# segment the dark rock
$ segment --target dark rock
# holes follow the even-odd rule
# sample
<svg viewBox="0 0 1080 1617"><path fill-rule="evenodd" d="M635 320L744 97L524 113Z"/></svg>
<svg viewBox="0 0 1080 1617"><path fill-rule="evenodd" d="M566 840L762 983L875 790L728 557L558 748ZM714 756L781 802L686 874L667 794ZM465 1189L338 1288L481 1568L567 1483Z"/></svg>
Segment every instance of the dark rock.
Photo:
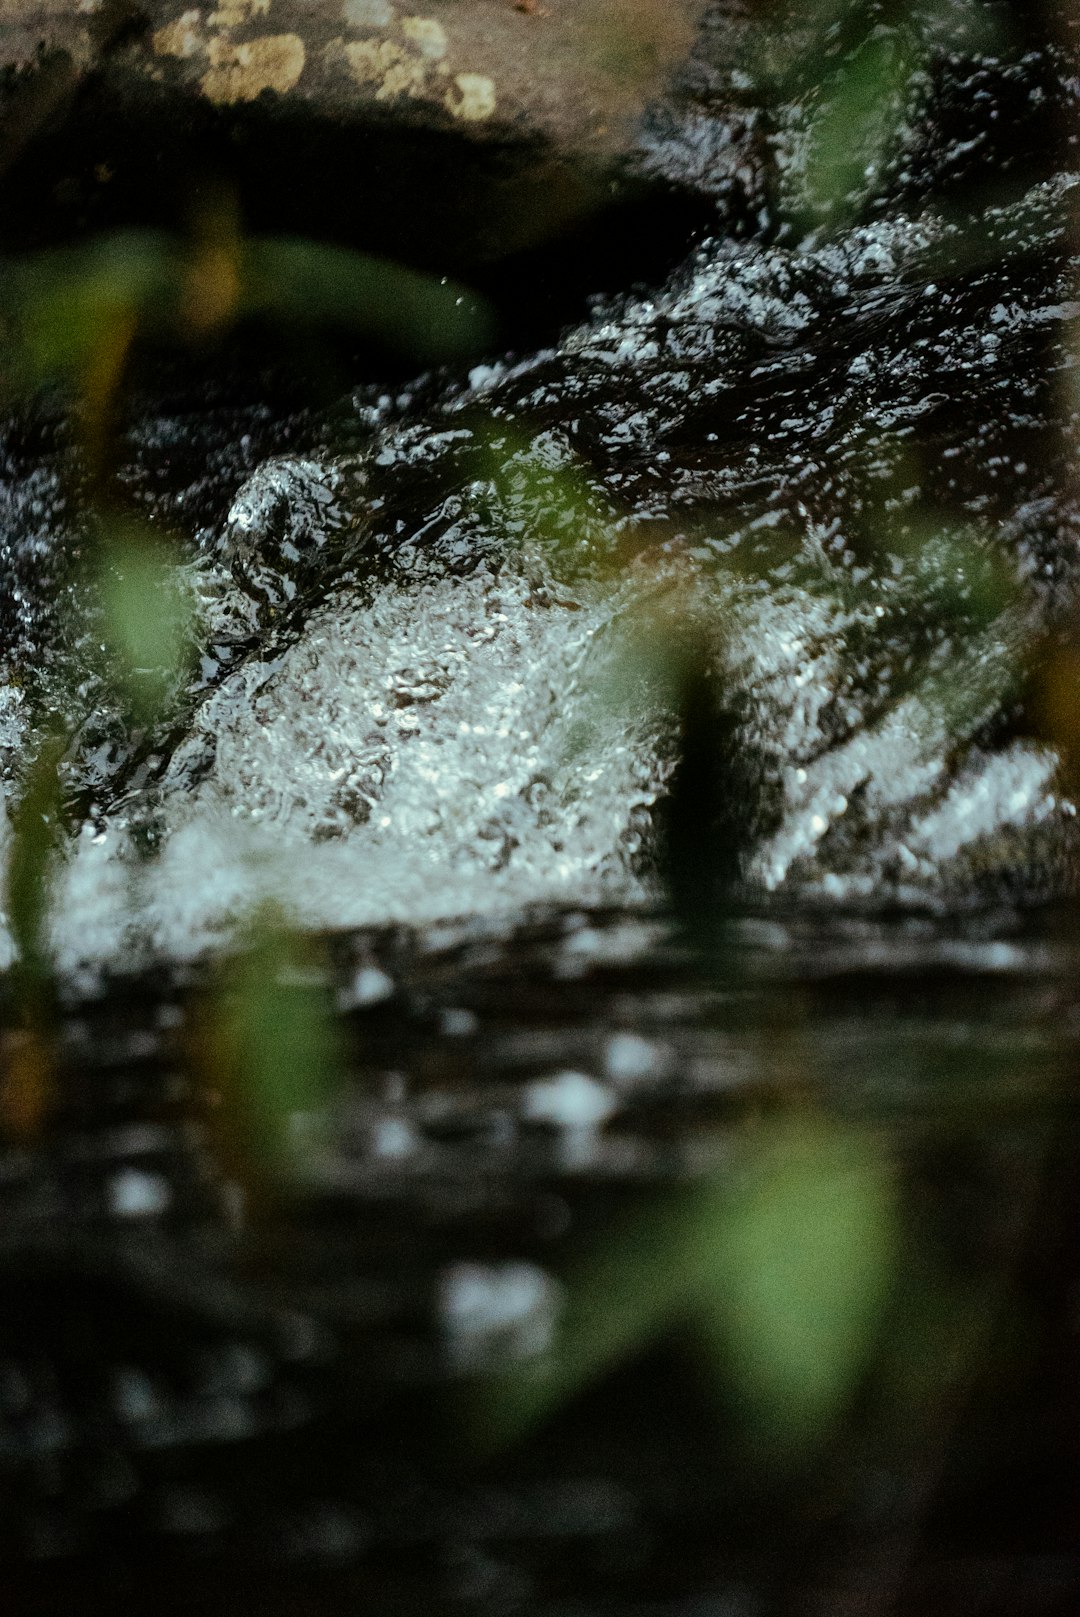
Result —
<svg viewBox="0 0 1080 1617"><path fill-rule="evenodd" d="M9 240L132 219L177 219L196 208L202 177L234 181L247 218L320 235L335 234L414 260L473 265L534 246L634 192L665 165L657 148L675 149L647 124L647 110L675 100L699 32L703 0L557 0L549 6L516 6L512 0L439 0L423 14L389 0L319 0L318 4L240 0L221 9L155 2L130 14L105 5L84 10L10 7L0 50L9 77L0 153ZM753 161L747 140L738 138L720 160L726 181L693 158L689 185L713 195ZM734 13L710 38L712 84L729 78L746 21ZM728 141L711 112L713 152Z"/></svg>

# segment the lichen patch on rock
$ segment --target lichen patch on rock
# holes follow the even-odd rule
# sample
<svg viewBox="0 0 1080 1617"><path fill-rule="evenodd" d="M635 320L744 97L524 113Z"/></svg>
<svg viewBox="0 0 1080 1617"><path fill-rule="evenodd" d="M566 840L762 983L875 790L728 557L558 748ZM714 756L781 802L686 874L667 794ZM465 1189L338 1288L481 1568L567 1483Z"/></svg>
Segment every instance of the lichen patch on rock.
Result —
<svg viewBox="0 0 1080 1617"><path fill-rule="evenodd" d="M458 73L454 79L455 90L448 91L445 100L445 105L453 116L467 122L479 122L490 118L494 112L497 104L495 86L489 77L475 73Z"/></svg>
<svg viewBox="0 0 1080 1617"><path fill-rule="evenodd" d="M174 21L157 30L152 36L153 48L156 54L188 59L205 51L206 43L202 30L202 12L198 9L192 9L184 12Z"/></svg>
<svg viewBox="0 0 1080 1617"><path fill-rule="evenodd" d="M225 0L216 11L212 12L208 20L211 27L225 29L242 26L257 17L269 15L270 0Z"/></svg>
<svg viewBox="0 0 1080 1617"><path fill-rule="evenodd" d="M219 103L234 103L254 100L267 89L283 94L292 89L303 72L306 54L303 42L296 33L265 36L237 44L223 38L211 39L207 47L211 67L201 81L203 90L209 100Z"/></svg>
<svg viewBox="0 0 1080 1617"><path fill-rule="evenodd" d="M376 100L391 100L402 95L420 95L424 93L429 63L391 40L373 40L349 41L344 48L351 72L359 85L374 87Z"/></svg>
<svg viewBox="0 0 1080 1617"><path fill-rule="evenodd" d="M406 38L416 45L423 57L433 61L439 61L446 55L448 46L447 36L444 28L436 19L418 16L406 16L401 21L402 31Z"/></svg>

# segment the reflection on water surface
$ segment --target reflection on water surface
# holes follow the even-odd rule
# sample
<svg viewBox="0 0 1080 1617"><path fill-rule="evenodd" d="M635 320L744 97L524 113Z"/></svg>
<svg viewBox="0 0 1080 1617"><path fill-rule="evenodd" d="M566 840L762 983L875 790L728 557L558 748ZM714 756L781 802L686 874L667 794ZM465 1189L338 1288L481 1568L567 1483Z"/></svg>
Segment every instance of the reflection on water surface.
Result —
<svg viewBox="0 0 1080 1617"><path fill-rule="evenodd" d="M199 1564L249 1567L251 1608L291 1610L305 1579L336 1600L419 1600L436 1610L647 1611L846 1609L1058 1611L1074 1580L1075 1417L1076 937L1067 917L879 918L774 909L732 918L713 959L691 952L662 911L539 911L530 919L339 935L319 958L262 953L270 993L336 1005L344 1068L330 1095L293 1097L284 1174L271 1185L250 1153L253 1123L204 1031L214 971L191 969L185 982L118 980L65 1008L55 1126L3 1159L5 1289L13 1302L0 1342L0 1441L7 1480L6 1557L52 1558L122 1546L132 1578L183 1565L185 1598L201 1598Z"/></svg>

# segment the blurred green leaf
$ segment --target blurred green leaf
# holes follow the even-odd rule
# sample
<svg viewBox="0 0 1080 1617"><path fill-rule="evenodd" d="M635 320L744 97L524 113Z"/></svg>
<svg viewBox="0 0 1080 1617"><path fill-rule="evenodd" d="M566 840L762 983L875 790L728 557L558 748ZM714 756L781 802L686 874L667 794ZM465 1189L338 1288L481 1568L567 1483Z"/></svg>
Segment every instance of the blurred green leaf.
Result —
<svg viewBox="0 0 1080 1617"><path fill-rule="evenodd" d="M489 304L460 284L363 253L302 238L244 237L219 230L190 242L162 231L130 230L100 236L78 246L39 253L0 264L0 292L9 322L7 365L12 384L24 390L56 378L73 378L92 395L105 391L94 377L104 360L110 384L117 374L116 350L125 351L136 332L153 331L183 341L199 341L244 315L266 315L311 326L335 325L369 335L423 363L448 361L479 352L492 337L495 327Z"/></svg>
<svg viewBox="0 0 1080 1617"><path fill-rule="evenodd" d="M486 485L487 518L511 546L539 544L564 577L573 577L601 562L618 562L613 529L619 514L601 480L590 478L590 466L566 441L561 432L538 430L531 436L520 427L508 428L502 422L488 421L477 430L477 454L471 471L478 485Z"/></svg>
<svg viewBox="0 0 1080 1617"><path fill-rule="evenodd" d="M841 1412L868 1362L889 1292L898 1244L890 1170L866 1138L825 1122L795 1119L770 1128L715 1232L716 1291L700 1317L707 1337L719 1348L719 1365L742 1397L752 1426L774 1447L798 1450L821 1439Z"/></svg>
<svg viewBox="0 0 1080 1617"><path fill-rule="evenodd" d="M56 376L86 376L102 348L114 347L118 331L126 342L134 323L167 318L175 292L177 269L177 245L165 232L125 231L95 239L81 246L45 252L6 264L0 277L8 308L14 312L15 349L12 357L16 383L32 387Z"/></svg>
<svg viewBox="0 0 1080 1617"><path fill-rule="evenodd" d="M701 1270L701 1229L714 1229L724 1206L724 1186L712 1181L665 1201L658 1198L637 1216L609 1234L568 1279L568 1304L553 1355L482 1387L471 1410L473 1438L481 1448L497 1450L516 1441L621 1361L644 1348L678 1316L692 1310L696 1299L711 1289L712 1261L707 1255L705 1274Z"/></svg>
<svg viewBox="0 0 1080 1617"><path fill-rule="evenodd" d="M986 628L1019 598L1019 585L1016 576L1007 569L1000 555L971 531L934 529L916 531L906 545L892 534L890 547L912 566L916 583L925 601L947 616L976 629Z"/></svg>
<svg viewBox="0 0 1080 1617"><path fill-rule="evenodd" d="M301 238L249 238L244 247L241 300L243 312L268 314L313 325L336 324L359 331L424 362L444 362L480 351L493 335L493 318L488 304L457 282L429 275L365 253Z"/></svg>
<svg viewBox="0 0 1080 1617"><path fill-rule="evenodd" d="M786 1120L762 1127L754 1140L747 1142L728 1175L706 1181L665 1203L659 1201L603 1242L569 1279L569 1301L556 1352L548 1359L482 1388L472 1411L473 1436L482 1447L496 1449L515 1441L595 1380L676 1323L691 1324L708 1345L720 1390L740 1402L756 1439L783 1453L808 1447L825 1435L866 1367L891 1284L897 1244L890 1168L861 1134L823 1121Z"/></svg>
<svg viewBox="0 0 1080 1617"><path fill-rule="evenodd" d="M270 913L257 922L247 948L241 953L217 1004L209 1060L226 1100L226 1120L231 1133L226 1152L248 1180L259 1180L287 1168L298 1154L298 1120L324 1108L338 1091L344 1069L344 1056L328 990L302 943Z"/></svg>
<svg viewBox="0 0 1080 1617"><path fill-rule="evenodd" d="M910 43L896 30L880 29L869 36L823 84L823 101L811 124L805 170L805 190L810 210L849 218L873 190L898 135L916 61Z"/></svg>
<svg viewBox="0 0 1080 1617"><path fill-rule="evenodd" d="M186 660L194 601L182 586L171 548L145 529L131 523L114 526L103 542L97 590L105 640L117 657L122 690L136 719L146 723L158 713Z"/></svg>

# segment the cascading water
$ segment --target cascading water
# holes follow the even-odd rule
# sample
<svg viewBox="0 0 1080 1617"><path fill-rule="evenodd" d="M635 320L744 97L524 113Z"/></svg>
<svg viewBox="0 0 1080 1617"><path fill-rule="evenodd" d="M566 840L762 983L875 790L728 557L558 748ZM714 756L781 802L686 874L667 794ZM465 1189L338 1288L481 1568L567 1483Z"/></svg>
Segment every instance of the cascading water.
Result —
<svg viewBox="0 0 1080 1617"><path fill-rule="evenodd" d="M579 896L628 902L657 891L648 871L649 818L672 765L672 720L655 645L699 633L755 782L733 781L728 817L744 824L743 891L812 890L835 899L942 901L965 892L1059 894L1071 886L1073 812L1051 737L1014 719L1030 658L1066 624L1076 594L1075 502L1059 468L1076 424L1056 414L1068 373L1073 262L1066 231L1073 181L1045 183L980 220L982 263L968 269L974 226L929 213L864 227L817 249L706 244L663 292L602 305L553 352L477 370L414 423L406 395L337 416L354 449L265 461L236 493L223 523L202 530L188 576L204 651L225 648L167 737L137 778L100 712L69 768L94 810L57 880L56 947L67 964L149 946L170 956L196 953L272 892L306 928L413 921ZM129 833L153 820L158 857L133 863ZM21 693L9 690L9 725L16 729Z"/></svg>

